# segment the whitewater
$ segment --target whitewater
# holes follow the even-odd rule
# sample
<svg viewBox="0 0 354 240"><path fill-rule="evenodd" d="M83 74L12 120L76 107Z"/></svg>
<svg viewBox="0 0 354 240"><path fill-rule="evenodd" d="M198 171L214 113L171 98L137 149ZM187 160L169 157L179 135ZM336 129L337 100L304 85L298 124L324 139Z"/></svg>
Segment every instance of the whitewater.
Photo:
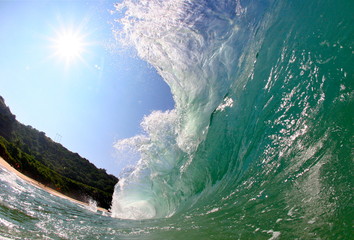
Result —
<svg viewBox="0 0 354 240"><path fill-rule="evenodd" d="M353 1L309 1L271 0L265 1L243 0L198 0L126 0L115 4L116 28L112 31L117 41L153 67L170 87L175 103L174 110L153 112L141 121L143 134L117 141L115 147L130 165L122 172L114 193L110 214L79 206L66 200L58 198L30 185L5 170L0 169L0 236L6 239L242 239L353 239L353 159L354 60Z"/></svg>

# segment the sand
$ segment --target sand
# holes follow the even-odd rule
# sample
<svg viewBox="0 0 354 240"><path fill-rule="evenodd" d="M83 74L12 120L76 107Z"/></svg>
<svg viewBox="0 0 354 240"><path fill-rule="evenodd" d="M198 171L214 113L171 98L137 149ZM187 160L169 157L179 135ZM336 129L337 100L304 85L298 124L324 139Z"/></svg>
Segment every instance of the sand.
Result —
<svg viewBox="0 0 354 240"><path fill-rule="evenodd" d="M19 177L24 180L36 187L40 188L48 192L53 195L66 199L80 205L89 206L89 204L72 198L65 195L51 188L50 188L27 176L18 171L14 168L2 158L0 156L0 167L2 167L9 171L14 173ZM105 212L107 212L107 210L103 208L97 207L97 210Z"/></svg>

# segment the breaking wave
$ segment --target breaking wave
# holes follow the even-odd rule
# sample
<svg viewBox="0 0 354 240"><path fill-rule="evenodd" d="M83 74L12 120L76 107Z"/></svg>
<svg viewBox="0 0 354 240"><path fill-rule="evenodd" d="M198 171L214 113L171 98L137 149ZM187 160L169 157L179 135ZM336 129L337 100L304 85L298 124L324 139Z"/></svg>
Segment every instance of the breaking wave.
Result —
<svg viewBox="0 0 354 240"><path fill-rule="evenodd" d="M314 228L308 227L309 223L327 224L334 215L348 207L342 202L351 199L351 193L339 186L352 186L347 168L352 166L352 153L350 145L353 139L353 117L348 109L353 109L353 72L350 63L353 59L353 35L349 26L352 19L345 9L350 8L350 3L334 6L344 12L341 18L333 13L330 1L315 1L310 3L286 1L210 1L166 0L139 1L127 0L116 5L117 26L115 33L118 40L136 50L138 56L153 66L170 87L175 103L175 109L166 112L156 111L145 117L141 124L144 134L119 141L115 145L118 150L124 153L131 165L122 173L122 177L115 190L111 214L116 218L131 219L163 218L182 215L191 218L217 213L227 226L255 221L255 217L278 224L285 219L296 219L297 224L304 223L310 233ZM276 237L281 233L271 230L267 231ZM264 210L262 217L257 214L257 208ZM334 200L334 195L341 201Z"/></svg>

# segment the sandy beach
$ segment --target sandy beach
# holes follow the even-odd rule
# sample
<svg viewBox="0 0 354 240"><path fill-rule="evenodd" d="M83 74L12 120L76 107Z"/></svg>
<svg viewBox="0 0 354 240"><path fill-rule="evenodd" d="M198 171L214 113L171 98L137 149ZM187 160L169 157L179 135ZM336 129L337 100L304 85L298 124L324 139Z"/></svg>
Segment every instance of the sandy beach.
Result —
<svg viewBox="0 0 354 240"><path fill-rule="evenodd" d="M14 173L22 179L37 187L38 187L48 192L53 195L63 198L78 204L86 206L89 206L89 204L84 202L82 202L67 196L51 188L47 187L46 186L31 178L30 178L27 176L18 171L14 168L2 158L0 156L0 167L2 167ZM97 210L105 212L107 212L107 210L103 208L97 207Z"/></svg>

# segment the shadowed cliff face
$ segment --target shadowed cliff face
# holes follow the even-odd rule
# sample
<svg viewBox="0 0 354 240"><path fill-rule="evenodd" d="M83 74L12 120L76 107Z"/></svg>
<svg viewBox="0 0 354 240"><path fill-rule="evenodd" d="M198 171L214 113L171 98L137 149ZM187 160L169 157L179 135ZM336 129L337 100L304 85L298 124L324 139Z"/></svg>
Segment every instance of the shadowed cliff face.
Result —
<svg viewBox="0 0 354 240"><path fill-rule="evenodd" d="M13 130L13 123L14 123L16 118L15 115L12 114L10 110L6 105L4 100L0 95L0 135L8 139L11 137L11 134Z"/></svg>

